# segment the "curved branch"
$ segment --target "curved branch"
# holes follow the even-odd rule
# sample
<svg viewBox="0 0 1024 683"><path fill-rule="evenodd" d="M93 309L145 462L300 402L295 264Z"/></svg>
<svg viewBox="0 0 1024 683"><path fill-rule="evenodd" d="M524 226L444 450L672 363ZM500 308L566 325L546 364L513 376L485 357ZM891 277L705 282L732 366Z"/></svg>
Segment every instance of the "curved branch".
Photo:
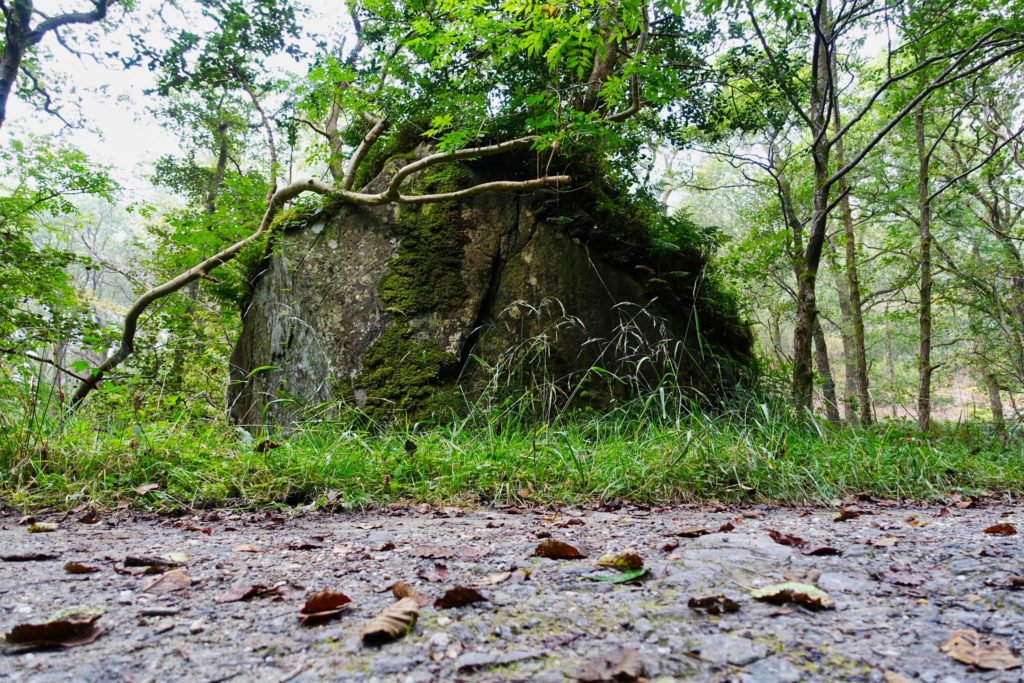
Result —
<svg viewBox="0 0 1024 683"><path fill-rule="evenodd" d="M151 304L181 289L195 280L208 278L209 272L234 259L246 248L256 243L272 230L274 218L282 206L305 192L313 192L361 205L381 205L391 203L422 204L463 199L481 193L495 191L522 191L571 183L570 176L550 176L524 181L498 181L481 183L459 191L428 195L400 195L401 184L412 174L437 164L462 159L493 155L530 146L535 141L536 135L494 145L426 156L399 169L385 191L375 194L353 192L313 179L301 179L274 191L269 196L265 212L256 231L170 280L148 290L138 297L125 314L118 350L92 371L91 375L81 383L72 398L71 405L78 406L95 390L106 375L130 357L133 352L140 317Z"/></svg>

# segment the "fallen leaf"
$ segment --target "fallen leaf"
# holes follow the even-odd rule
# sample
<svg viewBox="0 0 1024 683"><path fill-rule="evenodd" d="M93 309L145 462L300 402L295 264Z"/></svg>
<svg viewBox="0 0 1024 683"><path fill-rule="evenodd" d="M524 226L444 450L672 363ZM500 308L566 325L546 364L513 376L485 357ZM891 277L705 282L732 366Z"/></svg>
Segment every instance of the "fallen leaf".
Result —
<svg viewBox="0 0 1024 683"><path fill-rule="evenodd" d="M679 542L675 541L671 541L663 545L659 548L664 552L669 553L675 550L680 546Z"/></svg>
<svg viewBox="0 0 1024 683"><path fill-rule="evenodd" d="M983 669L996 670L1007 670L1020 667L1024 662L1019 658L1002 642L994 638L981 636L974 630L957 630L940 646L941 651L951 658L963 663Z"/></svg>
<svg viewBox="0 0 1024 683"><path fill-rule="evenodd" d="M191 578L185 569L181 568L175 568L158 575L149 578L142 585L141 592L146 592L156 594L164 594L183 590L189 587L191 583Z"/></svg>
<svg viewBox="0 0 1024 683"><path fill-rule="evenodd" d="M477 581L477 585L486 586L491 586L506 582L512 577L512 571L506 571L489 575Z"/></svg>
<svg viewBox="0 0 1024 683"><path fill-rule="evenodd" d="M102 608L73 608L69 610L61 610L48 621L40 624L23 624L15 626L5 637L8 643L13 645L36 646L58 646L69 647L93 642L102 632L95 622L104 614Z"/></svg>
<svg viewBox="0 0 1024 683"><path fill-rule="evenodd" d="M240 585L219 596L215 597L214 601L220 603L235 602L247 600L256 597L260 597L276 595L280 595L280 584L270 587L260 584L253 584L251 585Z"/></svg>
<svg viewBox="0 0 1024 683"><path fill-rule="evenodd" d="M399 581L391 586L391 591L396 599L411 598L416 601L419 607L424 607L430 604L431 600L428 596L416 590L409 584L403 581Z"/></svg>
<svg viewBox="0 0 1024 683"><path fill-rule="evenodd" d="M858 518L861 514L861 511L855 508L851 508L841 505L837 515L834 519L835 522L847 521Z"/></svg>
<svg viewBox="0 0 1024 683"><path fill-rule="evenodd" d="M65 572L72 574L86 574L99 572L100 568L96 566L74 561L70 561L65 563L63 568Z"/></svg>
<svg viewBox="0 0 1024 683"><path fill-rule="evenodd" d="M840 550L830 546L821 546L803 552L804 555L809 556L837 556L842 554Z"/></svg>
<svg viewBox="0 0 1024 683"><path fill-rule="evenodd" d="M135 488L136 493L140 495L144 495L151 492L159 489L160 485L157 483L148 483L139 486Z"/></svg>
<svg viewBox="0 0 1024 683"><path fill-rule="evenodd" d="M737 527L731 522L727 521L719 527L718 532L721 533L727 533L732 531Z"/></svg>
<svg viewBox="0 0 1024 683"><path fill-rule="evenodd" d="M420 570L417 575L418 577L430 582L444 582L448 580L449 576L446 565L439 563L434 563L432 568Z"/></svg>
<svg viewBox="0 0 1024 683"><path fill-rule="evenodd" d="M789 603L797 604L812 609L834 609L834 602L825 592L813 585L791 582L784 582L752 591L751 596L757 600L779 605Z"/></svg>
<svg viewBox="0 0 1024 683"><path fill-rule="evenodd" d="M1017 534L1017 530L1012 524L1003 522L993 525L984 529L984 533L994 535L1008 536Z"/></svg>
<svg viewBox="0 0 1024 683"><path fill-rule="evenodd" d="M59 559L60 556L56 554L43 552L30 552L26 553L17 553L0 555L0 560L8 562L46 561Z"/></svg>
<svg viewBox="0 0 1024 683"><path fill-rule="evenodd" d="M234 546L232 550L235 552L254 553L258 553L263 551L259 546L246 544L242 544L240 545Z"/></svg>
<svg viewBox="0 0 1024 683"><path fill-rule="evenodd" d="M471 547L467 546L459 549L458 554L461 559L468 560L475 560L484 557L490 553L490 549L485 547Z"/></svg>
<svg viewBox="0 0 1024 683"><path fill-rule="evenodd" d="M587 577L592 580L601 581L612 583L626 583L636 581L646 576L650 572L649 568L642 567L636 569L622 570L619 574L611 575L599 574L591 575Z"/></svg>
<svg viewBox="0 0 1024 683"><path fill-rule="evenodd" d="M907 524L914 527L921 527L926 526L930 523L926 520L922 520L916 516L912 516L906 520Z"/></svg>
<svg viewBox="0 0 1024 683"><path fill-rule="evenodd" d="M454 549L445 547L438 545L419 545L414 547L409 551L414 555L422 558L435 559L449 559L454 557L455 553Z"/></svg>
<svg viewBox="0 0 1024 683"><path fill-rule="evenodd" d="M634 649L618 646L607 652L589 658L576 673L576 679L584 683L602 683L611 681L625 683L635 683L640 680L644 672L643 663L638 652Z"/></svg>
<svg viewBox="0 0 1024 683"><path fill-rule="evenodd" d="M642 568L644 564L642 557L638 554L634 552L625 552L627 553L607 554L601 557L596 561L596 565L603 568L616 569L621 571L634 570Z"/></svg>
<svg viewBox="0 0 1024 683"><path fill-rule="evenodd" d="M560 560L584 559L588 555L575 547L565 542L553 539L546 539L538 544L533 554L534 556Z"/></svg>
<svg viewBox="0 0 1024 683"><path fill-rule="evenodd" d="M145 556L125 556L123 567L149 567L154 566L167 568L167 569L180 566L182 563L165 557Z"/></svg>
<svg viewBox="0 0 1024 683"><path fill-rule="evenodd" d="M767 532L770 537L778 544L798 548L806 545L807 541L799 537L788 534L785 534L773 529L768 529Z"/></svg>
<svg viewBox="0 0 1024 683"><path fill-rule="evenodd" d="M392 641L405 635L415 624L418 615L419 607L413 598L403 598L389 606L380 613L365 623L361 630L361 639L365 645L380 645Z"/></svg>
<svg viewBox="0 0 1024 683"><path fill-rule="evenodd" d="M719 615L723 613L730 613L738 611L740 607L739 603L723 595L717 595L698 598L690 598L688 601L688 607L695 611L700 611L712 615Z"/></svg>
<svg viewBox="0 0 1024 683"><path fill-rule="evenodd" d="M918 575L913 574L908 568L902 567L891 567L884 570L870 574L871 578L878 581L902 586L915 587L924 583L925 579Z"/></svg>
<svg viewBox="0 0 1024 683"><path fill-rule="evenodd" d="M30 533L37 533L54 532L59 529L59 524L52 522L35 522L28 526L27 531Z"/></svg>
<svg viewBox="0 0 1024 683"><path fill-rule="evenodd" d="M1008 587L1014 590L1019 590L1024 589L1024 576L1018 575L1010 575L1007 580L1007 587Z"/></svg>
<svg viewBox="0 0 1024 683"><path fill-rule="evenodd" d="M686 527L671 535L673 535L685 538L695 538L712 533L712 531L705 527Z"/></svg>
<svg viewBox="0 0 1024 683"><path fill-rule="evenodd" d="M446 591L442 597L435 601L434 606L443 609L456 608L479 602L487 602L486 598L474 588L458 585Z"/></svg>
<svg viewBox="0 0 1024 683"><path fill-rule="evenodd" d="M347 607L352 599L342 593L328 590L323 590L310 596L300 610L299 618L303 624L309 624L326 620L338 615Z"/></svg>
<svg viewBox="0 0 1024 683"><path fill-rule="evenodd" d="M883 674L884 683L913 683L910 679L898 673L891 671L885 671Z"/></svg>
<svg viewBox="0 0 1024 683"><path fill-rule="evenodd" d="M319 549L323 547L321 544L310 541L294 541L282 547L283 550L291 550L295 551L302 550L312 550Z"/></svg>
<svg viewBox="0 0 1024 683"><path fill-rule="evenodd" d="M898 543L899 539L898 537L889 535L871 539L866 542L867 545L878 547L890 547L894 546Z"/></svg>

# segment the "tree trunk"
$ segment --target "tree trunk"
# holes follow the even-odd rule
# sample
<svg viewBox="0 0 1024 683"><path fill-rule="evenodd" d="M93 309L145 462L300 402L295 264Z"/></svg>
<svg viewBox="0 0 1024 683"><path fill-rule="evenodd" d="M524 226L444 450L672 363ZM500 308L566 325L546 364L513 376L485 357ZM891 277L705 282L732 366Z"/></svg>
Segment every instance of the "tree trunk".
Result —
<svg viewBox="0 0 1024 683"><path fill-rule="evenodd" d="M33 3L29 0L14 0L10 6L6 20L3 52L0 58L0 128L4 124L7 114L7 106L10 94L15 87L23 58L28 45L27 37L30 32L30 22L33 11Z"/></svg>
<svg viewBox="0 0 1024 683"><path fill-rule="evenodd" d="M860 424L867 425L872 422L872 413L866 350L865 334L856 249L857 244L856 233L849 196L848 176L843 176L838 180L837 187L840 197L839 208L844 231L846 293L849 318L849 332L851 339L852 363L847 362L847 369L851 364L854 372L852 387L856 393ZM843 127L838 100L833 89L832 105L834 130L838 136ZM837 137L835 144L835 163L840 168L845 165L843 137ZM832 51L830 58L833 72L837 72L836 55ZM848 378L847 387L851 384Z"/></svg>
<svg viewBox="0 0 1024 683"><path fill-rule="evenodd" d="M832 425L837 426L841 424L836 395L835 383L829 359L827 343L820 320L815 323L814 334L815 356L818 372L822 379L823 399L827 419Z"/></svg>
<svg viewBox="0 0 1024 683"><path fill-rule="evenodd" d="M931 360L932 308L932 272L929 187L929 155L926 149L924 113L924 105L917 105L914 118L917 152L919 164L918 186L919 234L919 347L918 372L918 429L923 432L927 431L931 424L931 377L934 369Z"/></svg>
<svg viewBox="0 0 1024 683"><path fill-rule="evenodd" d="M847 279L841 274L839 265L834 255L833 243L829 240L827 256L830 268L836 288L841 317L841 324L840 331L843 350L844 372L845 376L844 381L843 413L846 421L852 425L858 425L856 374L854 343L852 333L851 310Z"/></svg>

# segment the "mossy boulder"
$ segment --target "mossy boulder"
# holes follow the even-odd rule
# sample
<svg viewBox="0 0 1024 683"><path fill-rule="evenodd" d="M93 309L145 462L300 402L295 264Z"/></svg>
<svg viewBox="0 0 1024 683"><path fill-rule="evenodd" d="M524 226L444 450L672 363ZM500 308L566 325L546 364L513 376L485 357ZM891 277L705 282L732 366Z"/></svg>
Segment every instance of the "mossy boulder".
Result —
<svg viewBox="0 0 1024 683"><path fill-rule="evenodd" d="M671 365L673 382L714 397L734 385L750 359L751 338L732 301L706 270L706 257L691 250L658 248L649 213L630 211L627 198L620 205L597 183L580 193L541 192L525 195L490 193L451 203L379 207L328 204L291 217L271 250L253 274L251 295L243 308L243 330L233 355L228 398L231 417L239 423L288 425L311 408L351 402L375 418L420 417L461 409L466 399L484 392L528 390L531 382L549 381L561 396L590 404L604 403L625 392ZM490 179L529 174L531 163L446 165L428 170L411 181L420 193L449 191ZM368 188L375 191L414 154L394 156ZM631 375L634 381L607 380Z"/></svg>

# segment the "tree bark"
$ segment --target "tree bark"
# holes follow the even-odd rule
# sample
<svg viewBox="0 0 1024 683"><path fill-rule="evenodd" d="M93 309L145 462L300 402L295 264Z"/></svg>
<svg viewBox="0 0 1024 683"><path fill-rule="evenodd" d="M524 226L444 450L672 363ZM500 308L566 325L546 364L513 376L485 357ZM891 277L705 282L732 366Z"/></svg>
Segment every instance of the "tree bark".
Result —
<svg viewBox="0 0 1024 683"><path fill-rule="evenodd" d="M827 341L819 319L815 324L814 333L815 356L818 372L822 379L823 401L827 418L830 424L837 426L841 424L836 395L835 383L828 354Z"/></svg>
<svg viewBox="0 0 1024 683"><path fill-rule="evenodd" d="M918 175L919 251L918 265L919 269L919 337L917 422L919 430L924 432L931 427L931 381L933 369L931 358L932 314L932 273L930 215L929 166L929 155L926 148L924 110L923 104L919 104L915 110L914 118L917 152L919 164Z"/></svg>
<svg viewBox="0 0 1024 683"><path fill-rule="evenodd" d="M849 294L847 278L843 277L840 267L835 257L832 243L829 240L827 254L830 268L835 284L840 311L841 324L840 331L843 350L844 376L843 414L846 421L853 426L859 424L859 417L857 409L856 367L853 337L851 333L852 325L851 304Z"/></svg>

